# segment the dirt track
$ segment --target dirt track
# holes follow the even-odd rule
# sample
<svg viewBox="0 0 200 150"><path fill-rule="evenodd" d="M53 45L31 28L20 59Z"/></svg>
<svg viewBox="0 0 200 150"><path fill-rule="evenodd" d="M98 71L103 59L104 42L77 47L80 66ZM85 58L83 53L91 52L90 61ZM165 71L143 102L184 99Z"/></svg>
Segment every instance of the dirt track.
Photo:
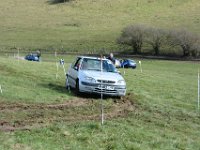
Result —
<svg viewBox="0 0 200 150"><path fill-rule="evenodd" d="M96 100L80 98L74 99L61 104L36 104L14 103L10 103L0 102L0 111L1 115L0 122L0 131L5 131L26 130L30 130L36 128L44 127L56 122L65 122L67 123L84 121L89 120L98 120L100 117L100 106L99 108L100 102ZM131 95L129 95L120 100L113 99L113 101L105 106L105 115L106 119L109 119L118 117L122 117L126 116L129 112L134 110L135 106L133 103Z"/></svg>

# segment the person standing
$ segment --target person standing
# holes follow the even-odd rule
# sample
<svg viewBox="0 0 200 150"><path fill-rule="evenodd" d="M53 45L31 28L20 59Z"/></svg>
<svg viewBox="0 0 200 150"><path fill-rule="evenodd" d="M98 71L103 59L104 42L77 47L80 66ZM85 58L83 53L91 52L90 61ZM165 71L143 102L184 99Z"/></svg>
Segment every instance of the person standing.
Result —
<svg viewBox="0 0 200 150"><path fill-rule="evenodd" d="M115 59L113 53L110 53L108 58L107 59L111 60L114 65L115 63Z"/></svg>
<svg viewBox="0 0 200 150"><path fill-rule="evenodd" d="M40 59L41 55L41 51L39 50L37 50L37 53L36 51L38 59Z"/></svg>

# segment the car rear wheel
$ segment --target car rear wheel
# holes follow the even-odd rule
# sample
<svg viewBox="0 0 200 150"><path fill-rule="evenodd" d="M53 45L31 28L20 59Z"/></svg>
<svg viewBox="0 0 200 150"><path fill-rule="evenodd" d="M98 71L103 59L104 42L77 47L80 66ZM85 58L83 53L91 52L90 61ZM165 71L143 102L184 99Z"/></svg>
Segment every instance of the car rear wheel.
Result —
<svg viewBox="0 0 200 150"><path fill-rule="evenodd" d="M79 80L77 78L76 83L75 91L77 95L78 94L80 93L79 88Z"/></svg>

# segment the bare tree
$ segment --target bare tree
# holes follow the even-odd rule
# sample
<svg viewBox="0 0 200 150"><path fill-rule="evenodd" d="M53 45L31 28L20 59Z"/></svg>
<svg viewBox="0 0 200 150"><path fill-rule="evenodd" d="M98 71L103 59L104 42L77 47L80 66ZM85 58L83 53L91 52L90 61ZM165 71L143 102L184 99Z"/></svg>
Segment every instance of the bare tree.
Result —
<svg viewBox="0 0 200 150"><path fill-rule="evenodd" d="M142 25L131 25L127 27L122 30L122 32L121 36L117 39L117 43L120 44L131 46L136 54L141 53L141 49L142 49L144 33L145 27Z"/></svg>
<svg viewBox="0 0 200 150"><path fill-rule="evenodd" d="M155 55L159 55L160 54L160 50L161 46L165 44L166 42L167 37L167 33L166 31L162 29L152 28L147 28L145 34L146 32L145 40L147 43L151 45L155 53Z"/></svg>
<svg viewBox="0 0 200 150"><path fill-rule="evenodd" d="M187 31L188 30L182 29L180 30L175 30L170 32L169 44L173 46L180 46L183 52L183 56L189 56L193 48L198 46L195 45L199 45L198 43L199 39L197 35Z"/></svg>

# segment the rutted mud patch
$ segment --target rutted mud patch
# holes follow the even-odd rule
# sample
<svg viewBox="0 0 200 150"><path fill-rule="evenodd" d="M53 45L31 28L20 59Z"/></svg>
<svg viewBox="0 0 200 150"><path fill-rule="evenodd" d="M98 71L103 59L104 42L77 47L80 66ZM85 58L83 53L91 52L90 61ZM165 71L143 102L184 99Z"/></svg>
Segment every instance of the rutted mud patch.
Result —
<svg viewBox="0 0 200 150"><path fill-rule="evenodd" d="M70 100L60 104L36 104L14 103L6 103L0 102L0 111L1 115L0 122L0 130L3 131L28 130L35 128L44 127L52 123L57 122L77 122L89 120L96 120L100 118L100 101L91 99L81 98L75 98L77 99ZM106 119L109 119L119 117L123 117L127 115L131 111L135 110L134 100L134 96L127 94L127 96L121 99L105 100L104 106L105 108L105 115Z"/></svg>
<svg viewBox="0 0 200 150"><path fill-rule="evenodd" d="M72 100L66 101L65 103L57 104L43 104L45 103L38 104L34 104L18 103L7 103L3 102L1 103L0 101L0 111L9 110L14 111L22 109L22 110L33 109L61 109L63 108L81 106L89 104L89 101L85 99L74 99Z"/></svg>

